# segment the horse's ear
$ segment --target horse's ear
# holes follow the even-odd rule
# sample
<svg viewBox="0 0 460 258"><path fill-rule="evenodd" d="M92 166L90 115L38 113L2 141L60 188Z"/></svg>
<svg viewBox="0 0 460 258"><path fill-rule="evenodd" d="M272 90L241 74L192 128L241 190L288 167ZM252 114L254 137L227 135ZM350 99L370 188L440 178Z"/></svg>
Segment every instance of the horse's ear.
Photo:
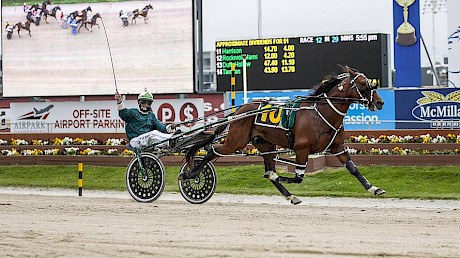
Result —
<svg viewBox="0 0 460 258"><path fill-rule="evenodd" d="M348 66L345 65L345 66L341 64L336 64L344 71L342 72L347 72L348 70Z"/></svg>

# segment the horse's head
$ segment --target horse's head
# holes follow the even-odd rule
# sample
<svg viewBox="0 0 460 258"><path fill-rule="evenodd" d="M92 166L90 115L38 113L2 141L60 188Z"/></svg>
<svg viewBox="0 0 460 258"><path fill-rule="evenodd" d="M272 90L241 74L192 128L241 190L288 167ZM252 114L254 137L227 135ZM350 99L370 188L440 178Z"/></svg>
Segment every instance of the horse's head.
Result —
<svg viewBox="0 0 460 258"><path fill-rule="evenodd" d="M88 11L92 12L92 10L90 6L89 6L85 9L88 13Z"/></svg>
<svg viewBox="0 0 460 258"><path fill-rule="evenodd" d="M350 76L344 80L337 88L341 91L348 91L349 97L359 99L359 102L372 111L381 110L384 104L384 102L380 95L376 92L376 87L372 87L369 80L366 76L355 69L351 68L347 66L343 66L343 71ZM348 83L344 83L346 79Z"/></svg>
<svg viewBox="0 0 460 258"><path fill-rule="evenodd" d="M153 9L152 5L150 4L146 6L145 7L144 9L146 9L144 10Z"/></svg>

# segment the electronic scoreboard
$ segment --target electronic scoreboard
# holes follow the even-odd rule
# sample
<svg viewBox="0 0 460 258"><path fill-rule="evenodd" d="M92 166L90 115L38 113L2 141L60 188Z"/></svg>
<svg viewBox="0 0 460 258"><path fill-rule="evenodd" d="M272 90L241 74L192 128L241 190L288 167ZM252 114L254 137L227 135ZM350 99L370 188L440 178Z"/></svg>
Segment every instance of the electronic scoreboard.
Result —
<svg viewBox="0 0 460 258"><path fill-rule="evenodd" d="M216 62L217 90L221 92L231 90L231 77L233 72L236 82L236 90L242 90L243 81L243 54L246 60L247 85L248 91L261 90L275 90L308 89L320 83L324 76L333 72L337 74L342 73L338 64L350 66L362 72L371 80L373 85L381 87L388 87L388 34L380 34L352 34L302 37L290 38L275 38L242 40L220 41L216 42ZM232 72L232 62L236 66Z"/></svg>

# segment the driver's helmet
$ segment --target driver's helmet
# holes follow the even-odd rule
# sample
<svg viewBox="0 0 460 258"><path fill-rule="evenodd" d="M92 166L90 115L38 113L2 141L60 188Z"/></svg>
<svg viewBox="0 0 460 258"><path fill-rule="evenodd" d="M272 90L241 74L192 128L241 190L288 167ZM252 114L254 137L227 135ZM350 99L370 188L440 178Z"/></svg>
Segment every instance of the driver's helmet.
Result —
<svg viewBox="0 0 460 258"><path fill-rule="evenodd" d="M147 112L151 110L151 108L150 106L152 102L153 102L153 96L151 93L147 92L141 92L138 97L138 101L139 109L143 112ZM146 102L150 105L149 106L145 106L145 102Z"/></svg>

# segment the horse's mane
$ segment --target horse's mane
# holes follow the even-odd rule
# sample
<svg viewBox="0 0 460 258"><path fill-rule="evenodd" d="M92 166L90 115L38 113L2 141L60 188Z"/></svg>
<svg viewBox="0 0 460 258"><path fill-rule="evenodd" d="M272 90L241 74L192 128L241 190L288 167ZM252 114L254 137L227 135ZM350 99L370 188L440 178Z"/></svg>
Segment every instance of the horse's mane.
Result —
<svg viewBox="0 0 460 258"><path fill-rule="evenodd" d="M331 73L323 77L323 79L320 84L314 86L315 92L309 96L315 97L313 96L318 96L324 93L328 93L332 88L341 82L345 78L343 78L334 73ZM346 66L345 68L350 70L356 73L361 73L357 69Z"/></svg>
<svg viewBox="0 0 460 258"><path fill-rule="evenodd" d="M344 79L339 79L335 73L332 73L325 76L320 84L314 86L313 88L316 91L309 96L318 96L324 93L328 93L331 89L343 80Z"/></svg>

